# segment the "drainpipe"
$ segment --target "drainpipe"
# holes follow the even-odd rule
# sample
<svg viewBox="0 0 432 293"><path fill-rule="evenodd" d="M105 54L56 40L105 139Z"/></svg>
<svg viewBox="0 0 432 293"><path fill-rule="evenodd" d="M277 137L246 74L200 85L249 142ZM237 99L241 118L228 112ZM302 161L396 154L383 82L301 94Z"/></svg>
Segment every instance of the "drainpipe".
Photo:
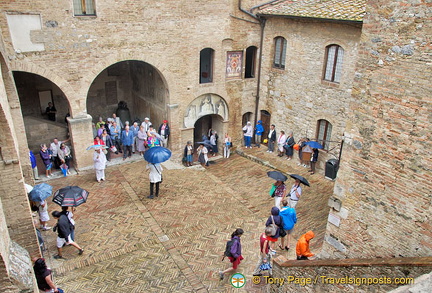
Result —
<svg viewBox="0 0 432 293"><path fill-rule="evenodd" d="M260 36L260 49L258 66L257 71L257 87L255 103L255 114L254 118L255 124L253 125L256 125L258 120L259 102L260 98L260 93L261 73L262 61L263 49L264 31L266 22L266 18L259 17L260 25L261 29ZM255 139L255 134L253 137L253 140L256 144Z"/></svg>
<svg viewBox="0 0 432 293"><path fill-rule="evenodd" d="M256 19L258 19L258 17L252 13L246 10L244 10L241 6L241 2L243 1L239 0L238 2L238 6L239 10Z"/></svg>

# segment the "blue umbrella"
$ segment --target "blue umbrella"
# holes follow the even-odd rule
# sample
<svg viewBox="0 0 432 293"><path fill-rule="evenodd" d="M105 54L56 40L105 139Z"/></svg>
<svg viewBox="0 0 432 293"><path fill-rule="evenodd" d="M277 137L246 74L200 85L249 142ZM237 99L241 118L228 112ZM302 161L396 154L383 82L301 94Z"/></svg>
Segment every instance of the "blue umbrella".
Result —
<svg viewBox="0 0 432 293"><path fill-rule="evenodd" d="M47 198L52 195L52 186L46 183L42 183L33 187L32 191L29 194L29 198L31 201L40 202L44 201Z"/></svg>
<svg viewBox="0 0 432 293"><path fill-rule="evenodd" d="M210 144L210 140L205 140L201 142L197 142L197 144L204 144L205 147L212 147L211 142Z"/></svg>
<svg viewBox="0 0 432 293"><path fill-rule="evenodd" d="M322 149L323 149L323 146L319 143L316 141L308 141L310 142L305 142L305 144L310 146L311 148Z"/></svg>
<svg viewBox="0 0 432 293"><path fill-rule="evenodd" d="M168 149L163 147L157 146L153 147L144 152L144 159L148 162L153 164L160 163L167 161L171 156L171 151Z"/></svg>

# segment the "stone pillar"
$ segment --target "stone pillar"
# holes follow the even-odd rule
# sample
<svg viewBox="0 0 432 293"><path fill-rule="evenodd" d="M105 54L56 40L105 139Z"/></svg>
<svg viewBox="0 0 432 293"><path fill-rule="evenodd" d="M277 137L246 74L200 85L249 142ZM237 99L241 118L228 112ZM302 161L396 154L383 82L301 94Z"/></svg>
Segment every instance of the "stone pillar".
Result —
<svg viewBox="0 0 432 293"><path fill-rule="evenodd" d="M71 118L71 117L68 118L70 135L71 139L71 143L73 147L73 155L74 165L77 171L84 168L88 168L93 165L92 156L92 152L86 150L87 147L93 144L92 116L88 115Z"/></svg>

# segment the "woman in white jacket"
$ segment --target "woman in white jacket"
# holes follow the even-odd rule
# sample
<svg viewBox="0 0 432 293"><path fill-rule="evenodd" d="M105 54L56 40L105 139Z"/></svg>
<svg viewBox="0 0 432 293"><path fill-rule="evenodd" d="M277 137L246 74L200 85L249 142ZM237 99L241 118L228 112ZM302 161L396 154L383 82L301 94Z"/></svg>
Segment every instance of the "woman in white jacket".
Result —
<svg viewBox="0 0 432 293"><path fill-rule="evenodd" d="M101 148L97 148L99 149L96 149L93 156L94 166L94 167L96 171L96 178L98 182L105 181L105 172L106 164L107 160L105 154L103 153Z"/></svg>
<svg viewBox="0 0 432 293"><path fill-rule="evenodd" d="M151 163L147 164L146 169L150 170L149 174L150 186L150 196L149 194L148 198L153 199L155 195L157 198L159 194L159 185L162 181L162 172L163 170L161 164L157 163L156 164ZM154 187L156 184L156 191L154 195Z"/></svg>

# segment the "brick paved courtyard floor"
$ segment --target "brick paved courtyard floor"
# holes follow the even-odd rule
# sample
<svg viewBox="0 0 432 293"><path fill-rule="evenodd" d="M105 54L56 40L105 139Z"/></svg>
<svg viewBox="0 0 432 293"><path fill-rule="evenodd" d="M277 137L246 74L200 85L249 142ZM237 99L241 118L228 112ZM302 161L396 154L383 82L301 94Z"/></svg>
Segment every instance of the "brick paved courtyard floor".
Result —
<svg viewBox="0 0 432 293"><path fill-rule="evenodd" d="M93 171L81 172L77 175L50 180L55 190L66 185L77 185L90 191L88 202L78 207L75 213L76 225L76 242L85 249L84 255L79 255L74 247L64 247L63 252L64 260L54 260L56 235L52 231L42 232L46 242L47 250L44 255L53 269L56 283L67 292L232 292L236 290L229 284L229 276L219 282L217 271L229 267L229 260L221 261L221 256L232 232L240 226L245 232L242 241L244 260L237 271L246 276L247 283L241 290L251 292L266 292L268 288L253 285L250 281L258 258L259 238L274 201L267 193L273 181L265 174L272 169L234 153L229 159L219 159L207 169L197 166L186 168L171 162L164 164L163 180L159 198L151 200L147 198L149 186L148 175L145 168L146 163L141 159L124 164L109 166L106 171L107 182L97 183ZM243 151L288 173L296 173L307 177L312 187L304 187L303 196L297 207L298 222L291 243L292 249L288 252L277 251L290 259L295 259L295 244L300 235L311 229L317 236L312 242L311 250L318 250L323 240L329 209L326 202L333 191L333 182L325 179L321 171L309 177L306 169L296 165L297 161L288 161L273 154L265 153L265 149L250 149ZM59 207L50 201L49 208L50 212ZM51 219L50 224L54 225L55 221ZM293 184L289 179L287 186Z"/></svg>

